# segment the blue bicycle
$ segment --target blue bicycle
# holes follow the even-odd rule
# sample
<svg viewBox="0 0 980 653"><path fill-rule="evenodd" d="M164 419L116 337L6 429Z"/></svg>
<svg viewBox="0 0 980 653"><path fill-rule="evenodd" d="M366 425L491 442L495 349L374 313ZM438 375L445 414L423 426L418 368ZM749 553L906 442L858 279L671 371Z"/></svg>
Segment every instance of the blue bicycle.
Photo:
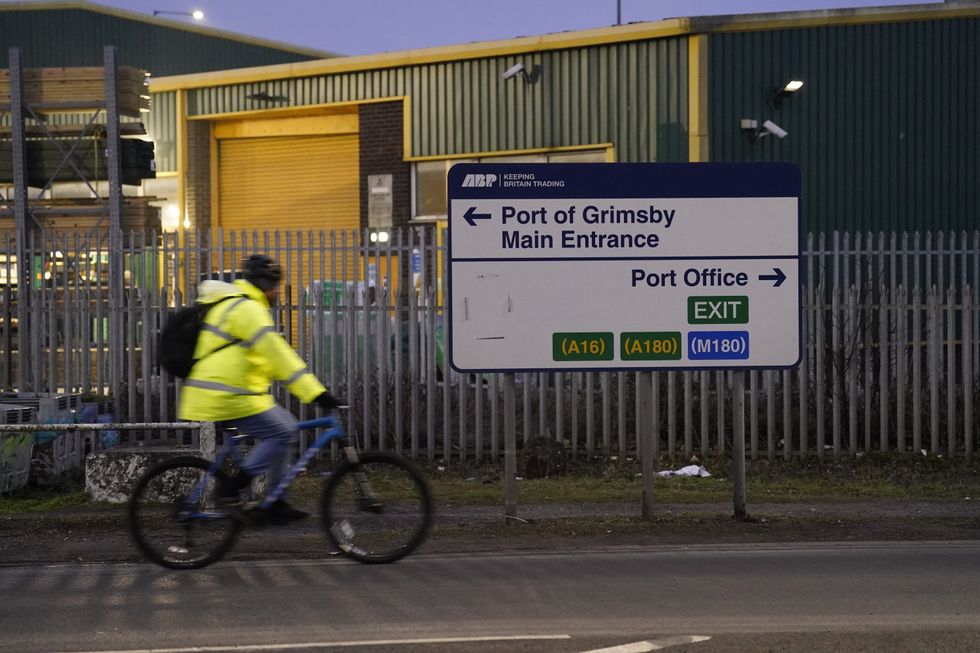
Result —
<svg viewBox="0 0 980 653"><path fill-rule="evenodd" d="M265 509L279 498L319 451L331 441L340 441L340 462L327 477L321 497L321 515L328 539L346 556L363 563L391 563L409 554L423 542L431 524L433 507L429 486L419 469L409 461L393 453L375 451L359 453L346 434L338 417L329 416L298 423L300 429L323 429L313 444L287 472L278 484L256 506ZM200 568L218 561L231 549L241 530L249 521L241 510L223 507L216 500L215 490L219 480L228 477L242 458L237 446L248 435L235 435L226 438L214 461L192 456L181 456L165 460L150 468L136 484L128 503L128 515L131 534L142 553L153 562L172 569Z"/></svg>

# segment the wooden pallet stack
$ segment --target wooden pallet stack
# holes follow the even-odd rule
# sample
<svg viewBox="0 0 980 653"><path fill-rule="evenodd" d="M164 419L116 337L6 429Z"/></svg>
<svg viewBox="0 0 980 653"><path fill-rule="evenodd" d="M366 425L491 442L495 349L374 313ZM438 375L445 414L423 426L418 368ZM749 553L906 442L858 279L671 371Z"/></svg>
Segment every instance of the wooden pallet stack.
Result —
<svg viewBox="0 0 980 653"><path fill-rule="evenodd" d="M39 226L49 233L67 234L70 238L74 233L84 236L108 225L107 210L104 200L96 198L58 199L35 200L32 204L32 213ZM125 235L131 232L148 233L160 230L160 208L151 204L162 202L160 197L134 197L128 196L123 198L120 226ZM3 219L12 213L11 209L0 202L0 238L8 233L13 236L13 220Z"/></svg>
<svg viewBox="0 0 980 653"><path fill-rule="evenodd" d="M136 67L115 66L115 104L107 97L106 72L109 66L22 69L22 103L25 107L23 152L27 186L31 188L48 188L57 183L100 182L108 180L107 156L112 149L117 151L121 184L140 185L143 179L155 177L154 143L147 139L144 124L138 120L149 108L148 73ZM109 227L110 198L48 199L31 190L29 202L30 223L39 226L47 233L86 234ZM122 197L119 225L123 231L151 232L160 228L159 208L150 204L160 200L152 197ZM0 126L0 185L13 182L13 114L9 124ZM0 114L11 111L11 71L0 69ZM14 230L14 220L4 219L15 215L11 202L0 202L0 233ZM118 121L120 140L117 148L110 148L108 117L113 113L126 117L126 122Z"/></svg>
<svg viewBox="0 0 980 653"><path fill-rule="evenodd" d="M105 69L101 67L73 67L69 68L55 68L23 69L23 101L37 113L88 111L106 106L106 90ZM121 66L117 68L116 80L119 114L137 117L150 109L149 100L148 73L137 68ZM0 70L0 105L7 105L11 103L9 70Z"/></svg>
<svg viewBox="0 0 980 653"><path fill-rule="evenodd" d="M74 139L67 138L47 139L29 138L26 143L26 170L28 186L43 187L49 182L64 182L79 181L79 172L90 182L108 180L106 163L104 134L95 134L76 143ZM123 138L120 143L119 156L121 183L128 185L140 185L142 179L155 178L154 142L132 138ZM0 133L0 184L13 182L13 172L10 140L4 141ZM61 165L64 154L74 146L72 158L75 165Z"/></svg>
<svg viewBox="0 0 980 653"><path fill-rule="evenodd" d="M55 119L52 114L79 114L107 108L105 67L74 67L23 69L23 102L38 119L25 123L25 161L28 186L43 187L50 182L78 181L82 177L90 182L106 180L108 176L105 160L106 116L101 116L95 121L83 120L76 124L59 124L72 116L59 116ZM156 176L152 141L126 138L132 136L145 136L145 129L142 122L120 123L121 140L119 151L121 184L140 185L142 180ZM120 114L137 118L149 109L148 73L133 67L121 66L116 69L117 108ZM0 183L11 183L13 179L12 148L12 127L4 126L0 128ZM10 70L0 70L0 108L10 105ZM65 152L73 151L73 165L62 164Z"/></svg>

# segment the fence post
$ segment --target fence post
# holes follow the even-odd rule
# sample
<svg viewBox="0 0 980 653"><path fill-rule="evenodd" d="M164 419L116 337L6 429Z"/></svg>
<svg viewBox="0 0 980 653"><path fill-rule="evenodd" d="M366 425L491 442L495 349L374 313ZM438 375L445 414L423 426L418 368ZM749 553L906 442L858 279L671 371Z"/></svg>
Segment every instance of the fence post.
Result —
<svg viewBox="0 0 980 653"><path fill-rule="evenodd" d="M826 445L826 414L825 359L825 330L826 288L821 284L817 289L814 301L814 320L813 329L815 354L814 358L815 370L815 403L816 421L815 450L818 458L823 458Z"/></svg>
<svg viewBox="0 0 980 653"><path fill-rule="evenodd" d="M930 437L931 441L930 450L933 454L939 454L939 360L941 356L941 332L939 306L939 291L933 286L929 298L928 327L928 341L930 400Z"/></svg>
<svg viewBox="0 0 980 653"><path fill-rule="evenodd" d="M686 370L683 372L684 392L684 457L690 458L693 448L693 372Z"/></svg>
<svg viewBox="0 0 980 653"><path fill-rule="evenodd" d="M907 330L908 320L907 305L905 301L906 293L904 284L899 284L895 298L896 322L896 398L896 449L899 454L904 453L906 449L906 404L907 364L906 360L908 340Z"/></svg>
<svg viewBox="0 0 980 653"><path fill-rule="evenodd" d="M764 378L766 391L767 439L767 458L771 463L775 458L775 426L776 418L774 373L771 369L764 372Z"/></svg>
<svg viewBox="0 0 980 653"><path fill-rule="evenodd" d="M857 422L858 406L857 377L859 358L859 349L860 333L856 324L858 292L856 286L851 286L847 291L848 302L847 315L848 328L846 340L849 351L846 362L847 367L848 424L850 456L855 457L858 451L858 433Z"/></svg>
<svg viewBox="0 0 980 653"><path fill-rule="evenodd" d="M889 420L889 394L888 389L890 364L889 339L889 322L888 291L883 281L879 286L879 302L878 320L879 332L878 353L879 357L878 364L879 378L878 382L879 398L879 451L883 453L888 450Z"/></svg>
<svg viewBox="0 0 980 653"><path fill-rule="evenodd" d="M215 422L202 422L200 425L198 440L200 453L202 457L208 460L213 460L216 454L217 441L216 434L216 426Z"/></svg>
<svg viewBox="0 0 980 653"><path fill-rule="evenodd" d="M912 354L913 358L912 379L912 451L917 454L921 450L922 396L922 368L921 317L922 294L921 289L918 285L913 288L912 295Z"/></svg>
<svg viewBox="0 0 980 653"><path fill-rule="evenodd" d="M750 406L749 410L750 420L750 455L753 460L757 459L758 455L758 432L759 428L758 403L758 370L751 370L749 373L749 398Z"/></svg>
<svg viewBox="0 0 980 653"><path fill-rule="evenodd" d="M956 364L955 348L956 304L955 290L951 285L946 292L947 337L946 348L946 382L945 386L947 410L947 446L948 454L951 458L956 453L956 416L955 412L956 394L955 370Z"/></svg>
<svg viewBox="0 0 980 653"><path fill-rule="evenodd" d="M963 425L964 443L965 447L964 452L965 457L968 461L972 459L973 443L973 391L974 387L973 374L973 334L972 329L973 315L972 291L970 286L966 285L963 290L962 331L962 365L963 409L964 421Z"/></svg>
<svg viewBox="0 0 980 653"><path fill-rule="evenodd" d="M841 288L836 285L839 276L835 276L835 285L832 291L832 316L831 320L832 338L832 395L832 423L831 428L833 444L833 458L838 458L841 454L841 407L840 403L842 387L843 362L841 352L841 331L845 326L845 322L841 317Z"/></svg>

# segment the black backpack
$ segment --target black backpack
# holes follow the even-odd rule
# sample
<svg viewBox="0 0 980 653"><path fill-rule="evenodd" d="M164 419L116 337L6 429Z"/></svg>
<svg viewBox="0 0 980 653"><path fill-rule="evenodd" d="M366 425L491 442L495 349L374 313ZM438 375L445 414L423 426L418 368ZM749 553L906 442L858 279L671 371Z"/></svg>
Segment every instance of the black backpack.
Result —
<svg viewBox="0 0 980 653"><path fill-rule="evenodd" d="M209 304L198 303L180 309L168 318L160 334L158 345L158 361L161 367L172 375L183 379L188 377L195 363L199 360L193 358L199 333L204 324L208 311L227 300L245 295L233 295ZM223 344L204 355L206 357L240 341L234 340Z"/></svg>

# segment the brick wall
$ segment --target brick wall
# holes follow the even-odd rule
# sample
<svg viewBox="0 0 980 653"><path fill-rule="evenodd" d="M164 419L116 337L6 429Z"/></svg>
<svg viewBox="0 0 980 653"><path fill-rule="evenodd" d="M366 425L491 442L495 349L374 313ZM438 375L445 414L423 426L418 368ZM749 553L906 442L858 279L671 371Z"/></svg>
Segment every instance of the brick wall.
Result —
<svg viewBox="0 0 980 653"><path fill-rule="evenodd" d="M211 124L206 121L187 121L187 169L184 176L185 182L185 204L187 215L191 222L192 228L206 230L211 228L211 195L210 140Z"/></svg>
<svg viewBox="0 0 980 653"><path fill-rule="evenodd" d="M361 227L365 229L368 225L368 175L392 174L392 218L394 228L407 226L411 218L410 165L404 161L403 142L403 101L362 104L359 109L360 141L360 205Z"/></svg>

